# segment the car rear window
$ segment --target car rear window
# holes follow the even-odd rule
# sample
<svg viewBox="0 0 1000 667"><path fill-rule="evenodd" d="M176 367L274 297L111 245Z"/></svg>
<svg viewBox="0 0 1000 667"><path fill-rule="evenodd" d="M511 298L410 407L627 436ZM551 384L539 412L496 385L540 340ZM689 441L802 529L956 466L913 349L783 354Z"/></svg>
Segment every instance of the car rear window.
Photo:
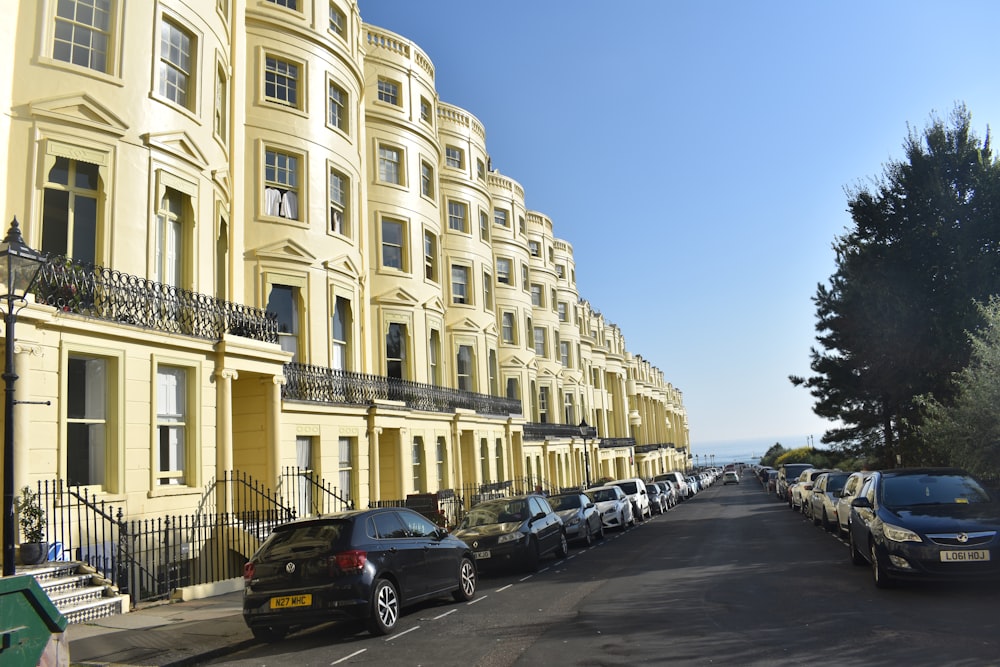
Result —
<svg viewBox="0 0 1000 667"><path fill-rule="evenodd" d="M589 492L589 496L596 502L612 501L618 498L617 494L612 489L599 489Z"/></svg>
<svg viewBox="0 0 1000 667"><path fill-rule="evenodd" d="M323 553L346 546L349 542L352 522L345 520L290 524L276 528L262 545L257 556L262 559L287 557L294 554L297 558L316 553Z"/></svg>

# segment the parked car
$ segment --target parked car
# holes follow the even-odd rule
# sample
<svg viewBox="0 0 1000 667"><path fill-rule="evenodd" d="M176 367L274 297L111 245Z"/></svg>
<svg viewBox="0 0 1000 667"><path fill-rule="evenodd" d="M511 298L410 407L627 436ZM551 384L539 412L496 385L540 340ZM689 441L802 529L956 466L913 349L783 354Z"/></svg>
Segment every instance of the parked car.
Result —
<svg viewBox="0 0 1000 667"><path fill-rule="evenodd" d="M809 508L808 514L812 519L814 525L822 525L825 530L832 531L838 526L837 509L837 503L850 473L832 471L819 475L816 479L807 501Z"/></svg>
<svg viewBox="0 0 1000 667"><path fill-rule="evenodd" d="M666 512L668 508L667 503L667 498L664 494L663 489L656 483L650 482L645 484L650 506L652 512L661 515Z"/></svg>
<svg viewBox="0 0 1000 667"><path fill-rule="evenodd" d="M638 521L642 521L652 515L650 503L644 483L639 477L610 481L609 484L620 487L628 495L633 507L633 513Z"/></svg>
<svg viewBox="0 0 1000 667"><path fill-rule="evenodd" d="M293 521L277 526L244 566L243 619L256 639L278 642L292 630L343 618L363 619L372 635L384 635L393 632L403 607L419 601L450 594L457 601L471 600L476 593L477 571L474 555L468 545L414 511L404 508L384 508L337 513Z"/></svg>
<svg viewBox="0 0 1000 667"><path fill-rule="evenodd" d="M677 489L675 484L668 480L666 480L653 482L662 488L667 500L667 505L668 509L676 506L679 501Z"/></svg>
<svg viewBox="0 0 1000 667"><path fill-rule="evenodd" d="M723 475L723 485L734 484L739 484L740 480L738 474L734 471L726 471Z"/></svg>
<svg viewBox="0 0 1000 667"><path fill-rule="evenodd" d="M562 520L568 542L578 541L590 547L595 538L604 539L604 526L599 512L594 502L585 493L573 492L553 495L548 498L549 504Z"/></svg>
<svg viewBox="0 0 1000 667"><path fill-rule="evenodd" d="M795 482L803 471L814 467L810 463L783 463L778 468L778 476L775 488L775 493L778 499L788 503L788 489L791 484Z"/></svg>
<svg viewBox="0 0 1000 667"><path fill-rule="evenodd" d="M909 579L937 580L966 579L977 581L1000 578L1000 503L986 491L978 481L963 470L955 468L915 468L876 471L866 480L858 497L853 500L849 535L851 559L855 565L870 564L875 585L880 588L890 587L896 580Z"/></svg>
<svg viewBox="0 0 1000 667"><path fill-rule="evenodd" d="M789 498L788 503L790 508L795 511L798 511L808 516L804 501L808 498L811 493L816 478L821 474L828 471L821 469L809 468L802 472L796 482L789 487Z"/></svg>
<svg viewBox="0 0 1000 667"><path fill-rule="evenodd" d="M843 536L847 536L849 528L849 523L851 512L851 503L858 495L864 483L873 474L869 471L858 471L850 474L838 499L837 504L837 520L839 533Z"/></svg>
<svg viewBox="0 0 1000 667"><path fill-rule="evenodd" d="M561 518L555 513L545 497L535 494L524 495L487 500L472 507L452 534L470 546L476 559L477 568L495 567L507 564L521 565L530 571L536 570L541 559L550 554L560 558L566 557L568 551L567 538Z"/></svg>
<svg viewBox="0 0 1000 667"><path fill-rule="evenodd" d="M672 471L654 476L653 481L671 481L676 485L679 501L685 500L691 496L689 485L681 472L677 471Z"/></svg>
<svg viewBox="0 0 1000 667"><path fill-rule="evenodd" d="M628 526L636 524L630 499L619 486L602 486L587 489L585 493L593 500L600 514L605 528L624 530Z"/></svg>
<svg viewBox="0 0 1000 667"><path fill-rule="evenodd" d="M777 469L773 469L767 472L767 477L765 483L765 489L766 493L772 494L776 493L777 480L779 473Z"/></svg>

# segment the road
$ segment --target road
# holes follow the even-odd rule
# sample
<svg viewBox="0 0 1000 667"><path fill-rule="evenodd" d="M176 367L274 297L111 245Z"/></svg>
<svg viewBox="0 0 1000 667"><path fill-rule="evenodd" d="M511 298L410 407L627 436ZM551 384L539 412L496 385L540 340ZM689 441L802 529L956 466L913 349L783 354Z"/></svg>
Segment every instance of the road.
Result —
<svg viewBox="0 0 1000 667"><path fill-rule="evenodd" d="M339 622L292 636L277 645L258 645L212 665L450 665L496 667L511 665L799 665L816 660L843 665L1000 665L1000 641L995 624L999 588L994 585L918 585L883 591L874 588L868 569L851 565L846 544L763 492L751 477L739 485L714 486L665 514L586 549L574 548L565 560L546 560L538 573L482 575L476 600L465 605L443 600L413 608L402 618L394 636L372 638L358 625Z"/></svg>

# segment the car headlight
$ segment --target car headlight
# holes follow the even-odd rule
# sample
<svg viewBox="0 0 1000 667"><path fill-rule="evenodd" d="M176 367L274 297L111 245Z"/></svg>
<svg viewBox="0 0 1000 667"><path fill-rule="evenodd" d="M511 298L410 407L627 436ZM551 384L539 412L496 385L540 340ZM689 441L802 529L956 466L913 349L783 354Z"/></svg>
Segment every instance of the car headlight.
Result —
<svg viewBox="0 0 1000 667"><path fill-rule="evenodd" d="M500 536L497 543L499 544L503 544L508 542L517 541L524 537L522 533L518 532L514 532L512 533L508 533Z"/></svg>
<svg viewBox="0 0 1000 667"><path fill-rule="evenodd" d="M896 542L922 542L921 537L913 531L890 524L883 524L883 533L886 539Z"/></svg>

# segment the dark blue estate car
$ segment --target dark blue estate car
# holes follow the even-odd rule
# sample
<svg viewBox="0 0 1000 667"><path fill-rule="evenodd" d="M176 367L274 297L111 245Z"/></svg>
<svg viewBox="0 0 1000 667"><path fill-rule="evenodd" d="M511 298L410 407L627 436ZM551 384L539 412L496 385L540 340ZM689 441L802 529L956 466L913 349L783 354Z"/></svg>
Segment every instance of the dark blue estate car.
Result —
<svg viewBox="0 0 1000 667"><path fill-rule="evenodd" d="M1000 503L975 479L963 470L954 468L912 468L873 472L851 504L849 531L851 558L855 565L871 565L875 586L882 588L890 586L895 580L910 579L938 580L959 579L983 580L1000 578Z"/></svg>
<svg viewBox="0 0 1000 667"><path fill-rule="evenodd" d="M471 600L476 593L477 572L471 548L418 513L405 508L383 508L338 513L293 521L276 527L244 567L243 619L257 639L276 642L295 629L343 618L365 619L372 634L381 635L393 632L403 606L421 600L450 594L457 601Z"/></svg>

